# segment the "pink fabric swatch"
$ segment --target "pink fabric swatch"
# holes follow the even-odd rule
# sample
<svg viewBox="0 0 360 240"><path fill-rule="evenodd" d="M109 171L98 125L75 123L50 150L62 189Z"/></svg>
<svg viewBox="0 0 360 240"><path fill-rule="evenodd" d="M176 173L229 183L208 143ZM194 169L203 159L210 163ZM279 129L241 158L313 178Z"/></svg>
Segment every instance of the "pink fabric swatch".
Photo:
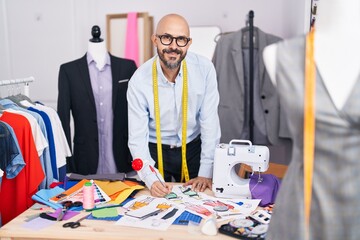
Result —
<svg viewBox="0 0 360 240"><path fill-rule="evenodd" d="M135 12L131 12L127 14L127 28L126 32L125 53L125 58L129 59L134 60L137 66L139 66L139 53L138 34L137 17L137 13Z"/></svg>

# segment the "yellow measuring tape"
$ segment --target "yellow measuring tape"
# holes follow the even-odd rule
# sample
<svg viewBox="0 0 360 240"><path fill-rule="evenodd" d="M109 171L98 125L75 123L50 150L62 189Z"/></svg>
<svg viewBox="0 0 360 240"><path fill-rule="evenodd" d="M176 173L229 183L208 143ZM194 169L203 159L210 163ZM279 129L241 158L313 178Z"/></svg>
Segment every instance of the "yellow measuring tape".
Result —
<svg viewBox="0 0 360 240"><path fill-rule="evenodd" d="M188 80L186 60L183 60L183 83L182 106L182 163L181 180L182 183L185 177L186 182L190 180L189 175L186 158L186 150L187 128L187 118L188 96ZM163 163L162 148L161 138L160 119L159 95L158 92L158 77L156 63L156 58L153 63L153 69L152 73L153 81L154 105L155 111L156 133L157 143L158 167L160 174L164 177Z"/></svg>
<svg viewBox="0 0 360 240"><path fill-rule="evenodd" d="M314 29L312 28L310 32L306 37L306 49L305 72L305 87L304 110L304 137L303 141L304 147L304 191L304 199L305 233L305 239L309 239L309 233L310 215L311 209L312 191L313 171L314 157L315 135L315 87L316 75L314 56Z"/></svg>

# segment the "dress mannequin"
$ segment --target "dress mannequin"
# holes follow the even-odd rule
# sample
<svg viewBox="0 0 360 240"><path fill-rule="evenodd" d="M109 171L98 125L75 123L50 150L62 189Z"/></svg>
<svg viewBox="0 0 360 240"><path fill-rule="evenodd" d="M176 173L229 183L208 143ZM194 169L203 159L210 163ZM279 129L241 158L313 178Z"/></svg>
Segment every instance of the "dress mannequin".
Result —
<svg viewBox="0 0 360 240"><path fill-rule="evenodd" d="M127 59L116 57L108 53L104 40L100 38L101 33L99 26L93 26L91 31L92 37L88 42L88 51L80 58L64 63L60 66L58 84L58 90L57 111L69 145L72 149L73 156L67 159L67 172L85 175L92 174L108 174L120 172L128 173L132 171L131 162L132 158L127 145L128 141L128 127L127 104L126 96L128 81L134 73L136 69L135 62ZM87 62L91 59L95 61ZM71 123L71 118L73 121L73 126Z"/></svg>
<svg viewBox="0 0 360 240"><path fill-rule="evenodd" d="M92 34L93 38L89 39L88 46L88 53L92 56L96 63L96 66L99 70L103 68L105 64L106 57L107 51L105 43L101 37L100 39L101 32L99 27L95 25L95 26L92 27Z"/></svg>
<svg viewBox="0 0 360 240"><path fill-rule="evenodd" d="M290 133L294 143L292 158L276 199L273 213L266 237L267 240L290 239L306 239L305 235L309 234L309 240L318 240L357 239L360 233L360 209L354 207L360 200L360 189L355 188L360 184L360 177L358 173L360 166L358 159L360 152L360 117L358 97L360 93L360 30L358 26L360 22L360 1L345 2L338 0L325 0L319 4L317 18L315 24L314 54L316 67L315 91L315 126L314 163L312 186L312 197L310 209L310 222L306 230L304 216L304 166L303 162L304 152L304 114L305 36L288 39L265 48L263 55L265 65L272 81L276 86L281 105L285 110Z"/></svg>
<svg viewBox="0 0 360 240"><path fill-rule="evenodd" d="M318 14L315 24L315 43L314 48L315 60L318 70L323 78L328 91L337 108L341 109L351 91L360 72L360 28L358 27L360 22L360 1L345 2L338 0L327 0L319 3ZM275 75L276 69L276 64L275 62L277 45L273 44L264 49L263 54L265 65L272 81L276 84L276 79Z"/></svg>

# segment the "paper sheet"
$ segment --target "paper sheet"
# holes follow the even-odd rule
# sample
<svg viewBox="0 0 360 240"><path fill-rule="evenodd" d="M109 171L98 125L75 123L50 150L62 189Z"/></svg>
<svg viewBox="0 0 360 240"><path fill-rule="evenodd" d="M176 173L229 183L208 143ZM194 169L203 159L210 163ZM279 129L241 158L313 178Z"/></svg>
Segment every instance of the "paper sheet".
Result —
<svg viewBox="0 0 360 240"><path fill-rule="evenodd" d="M179 207L167 200L163 198L155 198L147 195L143 195L127 203L124 207L129 209L135 213L137 213L133 215L140 216L142 212L144 214L162 209L164 209L156 215L142 219L138 217L133 217L125 214L123 217L116 222L116 225L144 228L164 231L168 229L178 216L180 216L184 211L184 207ZM174 208L178 209L174 215L166 219L163 219L167 213L171 212Z"/></svg>

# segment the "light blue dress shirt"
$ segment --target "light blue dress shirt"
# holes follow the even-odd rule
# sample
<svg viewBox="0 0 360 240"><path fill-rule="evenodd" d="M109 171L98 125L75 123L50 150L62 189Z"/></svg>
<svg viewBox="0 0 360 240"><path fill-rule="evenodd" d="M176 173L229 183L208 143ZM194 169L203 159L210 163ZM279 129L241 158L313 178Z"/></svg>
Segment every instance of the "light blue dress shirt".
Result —
<svg viewBox="0 0 360 240"><path fill-rule="evenodd" d="M138 69L130 80L127 93L129 125L129 147L133 158L140 158L144 161L148 161L150 165L154 165L155 163L150 154L148 144L149 142L156 143L156 135L152 71L152 66L155 58L157 62L158 84L162 144L181 146L182 132L182 105L183 73L182 64L178 75L175 80L175 83L168 81L164 75L160 65L158 56L155 56L143 64ZM218 114L219 95L217 87L216 71L211 61L204 57L194 53L188 52L185 59L187 64L188 74L188 99L187 144L197 137L201 133L202 149L201 154L200 167L198 175L203 177L212 178L213 168L214 152L220 138L220 128ZM155 175L148 171L149 169L145 168L146 173L138 171L140 177L149 188L157 179Z"/></svg>

